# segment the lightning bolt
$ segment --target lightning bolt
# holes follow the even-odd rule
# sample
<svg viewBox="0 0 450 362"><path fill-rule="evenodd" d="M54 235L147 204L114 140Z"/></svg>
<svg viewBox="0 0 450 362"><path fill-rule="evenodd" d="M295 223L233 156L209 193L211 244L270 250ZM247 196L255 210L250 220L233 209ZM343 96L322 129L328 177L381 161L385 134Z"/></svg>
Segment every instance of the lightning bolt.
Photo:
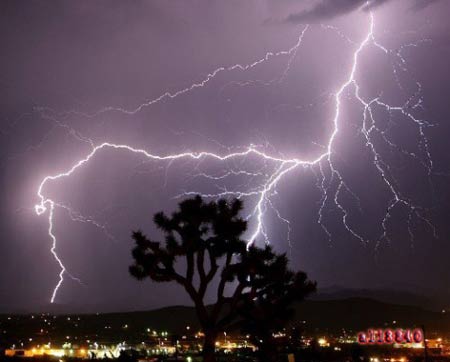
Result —
<svg viewBox="0 0 450 362"><path fill-rule="evenodd" d="M149 100L132 109L128 109L116 107L106 107L94 113L84 113L73 110L59 115L60 116L76 115L91 118L101 115L101 114L114 111L129 115L133 115L143 110L144 108L149 107L162 101L168 99L174 99L198 88L203 88L212 80L217 77L220 73L233 71L237 70L242 71L248 71L268 61L272 58L275 58L283 56L290 56L287 66L283 74L278 80L280 83L287 74L293 59L294 59L298 49L301 45L305 34L309 27L307 24L300 34L296 43L289 49L276 52L267 52L264 57L247 64L236 64L229 66L220 66L211 72L202 80L187 87L174 92L170 92L168 91L155 98ZM55 114L54 110L47 107L36 107L36 110L42 112L49 111ZM274 80L268 83L274 82Z"/></svg>
<svg viewBox="0 0 450 362"><path fill-rule="evenodd" d="M68 210L73 220L89 222L103 229L100 224L75 212L47 196L45 192L51 183L58 182L69 177L95 158L98 153L109 151L124 151L148 161L172 163L184 159L195 161L209 160L227 166L229 162L239 162L244 165L247 159L254 157L263 163L257 171L231 167L218 175L202 172L192 174L192 178L202 177L216 184L217 192L207 193L188 190L175 197L199 194L206 198L232 197L252 199L254 203L246 219L254 221L254 228L250 231L248 246L252 245L261 236L267 244L270 240L264 220L267 210L273 210L277 218L286 225L289 245L290 245L290 221L282 216L276 206L273 197L277 195L279 183L295 170L300 169L311 170L316 176L317 180L316 184L322 195L320 202L317 221L331 242L333 233L327 227L324 216L324 210L330 202L340 211L343 225L349 234L361 242L368 243L370 240L355 229L350 223L350 212L341 202L343 194L350 195L361 209L359 198L348 185L335 160L334 144L340 132L343 96L348 90L353 90L353 96L363 108L360 132L372 156L374 166L392 197L381 225L381 234L377 241L388 240L388 223L394 208L400 205L408 209L408 231L413 239L411 224L414 217L428 225L436 233L432 224L425 216L424 210L403 195L390 171L388 163L384 160L374 141L374 137L380 136L389 147L395 148L404 154L417 160L432 174L433 166L425 129L431 124L414 116L409 110L422 106L421 98L413 103L417 97L412 96L404 105L392 106L378 98L366 100L360 95L360 87L356 78L360 55L367 46L373 46L386 55L394 57L402 72L407 68L401 50L391 51L379 44L374 37L374 15L369 13L368 30L363 40L358 43L351 40L335 28L322 25L323 29L336 31L339 36L356 48L353 53L351 66L345 79L333 96L335 106L332 121L333 129L323 150L319 155L312 159L290 158L267 152L262 147L250 145L237 151L231 151L220 154L206 151L181 153L162 155L128 145L106 142L97 145L77 132L70 130L73 136L88 144L90 151L86 156L61 173L47 176L41 181L37 190L38 203L35 207L35 212L39 215L47 214L48 220L48 234L52 245L50 250L60 269L58 281L51 295L51 300L53 304L66 275L74 278L67 270L56 251L57 241L54 231L54 215L56 207L62 207ZM309 27L307 25L299 35L297 42L290 49L277 52L269 52L262 58L246 65L236 64L228 67L222 66L209 73L203 80L175 92L167 92L132 109L108 107L92 114L84 114L73 111L68 112L89 117L93 117L104 112L115 111L127 114L135 114L143 109L166 99L172 99L199 88L203 87L221 72L239 70L244 71L249 70L275 57L288 55L288 63L281 76L276 80L281 82L287 76L294 58ZM390 140L386 131L378 126L373 111L373 107L382 107L389 113L400 113L417 127L420 137L420 145L425 155L424 161L416 154L398 147ZM217 184L231 177L249 179L250 181L232 189Z"/></svg>

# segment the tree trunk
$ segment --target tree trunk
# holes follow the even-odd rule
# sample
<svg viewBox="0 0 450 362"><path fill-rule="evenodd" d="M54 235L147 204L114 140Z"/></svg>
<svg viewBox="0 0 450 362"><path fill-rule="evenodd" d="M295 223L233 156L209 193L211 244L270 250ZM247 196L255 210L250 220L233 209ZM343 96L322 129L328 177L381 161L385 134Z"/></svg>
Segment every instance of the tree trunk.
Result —
<svg viewBox="0 0 450 362"><path fill-rule="evenodd" d="M203 361L206 362L216 362L215 349L215 344L217 335L217 331L204 331L205 335L203 347Z"/></svg>

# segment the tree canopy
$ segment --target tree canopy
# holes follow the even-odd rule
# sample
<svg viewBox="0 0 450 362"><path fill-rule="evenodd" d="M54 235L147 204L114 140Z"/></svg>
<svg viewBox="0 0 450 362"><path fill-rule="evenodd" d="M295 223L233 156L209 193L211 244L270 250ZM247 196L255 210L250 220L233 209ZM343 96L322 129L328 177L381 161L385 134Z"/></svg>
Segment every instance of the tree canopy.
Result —
<svg viewBox="0 0 450 362"><path fill-rule="evenodd" d="M301 300L307 295L315 290L316 284L309 281L305 272L294 272L288 269L288 257L284 254L276 254L268 244L263 248L248 244L242 237L247 229L247 222L239 216L243 206L242 202L237 199L230 201L222 199L217 202L205 202L201 196L182 201L179 205L179 209L169 216L161 212L154 215L154 221L165 237L164 242L150 240L140 230L133 233L136 245L132 252L134 263L130 268L130 273L136 278L141 280L147 278L157 282L175 282L182 286L194 302L199 320L205 334L204 351L204 361L214 361L214 345L218 332L237 328L255 333L258 331L259 338L270 338L272 331L282 326L292 316L292 310L288 307L295 301ZM208 307L205 302L205 296L208 288L216 277L216 302ZM185 265L185 270L180 272L180 264Z"/></svg>

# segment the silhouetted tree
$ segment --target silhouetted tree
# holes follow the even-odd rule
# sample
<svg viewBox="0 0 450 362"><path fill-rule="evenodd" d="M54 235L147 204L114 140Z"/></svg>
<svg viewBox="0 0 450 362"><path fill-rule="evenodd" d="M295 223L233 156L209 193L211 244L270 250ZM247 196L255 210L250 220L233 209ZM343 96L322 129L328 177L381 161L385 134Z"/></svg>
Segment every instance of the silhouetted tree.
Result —
<svg viewBox="0 0 450 362"><path fill-rule="evenodd" d="M283 328L286 324L295 314L295 310L292 306L293 302L302 300L316 289L316 284L308 281L307 276L304 272L294 273L287 269L288 260L285 254L278 255L273 252L271 247L267 246L263 249L251 248L247 254L244 264L250 267L260 279L261 284L256 292L244 295L238 309L241 318L235 323L244 333L250 335L254 344L258 346L259 356L260 361L277 361L277 345L274 334L278 332L283 332Z"/></svg>
<svg viewBox="0 0 450 362"><path fill-rule="evenodd" d="M285 321L289 312L288 305L294 301L299 300L315 289L315 283L311 283L304 272L293 273L287 269L288 260L284 254L278 255L268 246L262 249L253 246L247 247L247 243L241 238L247 227L247 222L238 216L243 206L241 200L211 202L206 203L199 196L181 202L178 210L169 217L161 212L154 215L154 221L165 235L165 243L149 240L140 230L132 234L137 246L131 251L135 262L130 268L130 274L141 280L148 277L157 282L169 282L174 281L182 286L193 300L199 321L205 336L203 350L204 362L215 361L215 342L219 331L236 327L251 329L252 321L257 325L266 328L264 320L270 321L269 330ZM207 289L217 274L217 299L214 305L207 307L204 300ZM180 258L185 259L186 269L182 274L176 266ZM267 318L266 313L271 313L278 318ZM286 309L274 311L274 307Z"/></svg>

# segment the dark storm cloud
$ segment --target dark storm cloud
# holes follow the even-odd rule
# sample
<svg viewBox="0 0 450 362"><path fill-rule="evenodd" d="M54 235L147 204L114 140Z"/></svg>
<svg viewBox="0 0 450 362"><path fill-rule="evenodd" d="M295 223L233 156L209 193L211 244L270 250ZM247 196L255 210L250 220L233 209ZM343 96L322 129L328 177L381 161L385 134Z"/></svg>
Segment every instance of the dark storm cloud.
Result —
<svg viewBox="0 0 450 362"><path fill-rule="evenodd" d="M290 14L287 18L287 22L302 23L316 22L329 19L349 13L360 8L365 9L376 7L391 0L374 0L370 1L364 0L322 0L309 9L303 10L301 12Z"/></svg>
<svg viewBox="0 0 450 362"><path fill-rule="evenodd" d="M413 10L418 11L430 6L431 5L435 3L442 1L440 0L415 0L415 2L411 8Z"/></svg>
<svg viewBox="0 0 450 362"><path fill-rule="evenodd" d="M287 22L298 23L312 23L330 19L347 14L359 9L366 10L381 6L385 3L393 1L394 0L369 0L371 1L363 0L321 0L308 9L303 10L299 12L290 14L286 17ZM421 10L441 0L411 0L412 4L411 9L415 11Z"/></svg>

